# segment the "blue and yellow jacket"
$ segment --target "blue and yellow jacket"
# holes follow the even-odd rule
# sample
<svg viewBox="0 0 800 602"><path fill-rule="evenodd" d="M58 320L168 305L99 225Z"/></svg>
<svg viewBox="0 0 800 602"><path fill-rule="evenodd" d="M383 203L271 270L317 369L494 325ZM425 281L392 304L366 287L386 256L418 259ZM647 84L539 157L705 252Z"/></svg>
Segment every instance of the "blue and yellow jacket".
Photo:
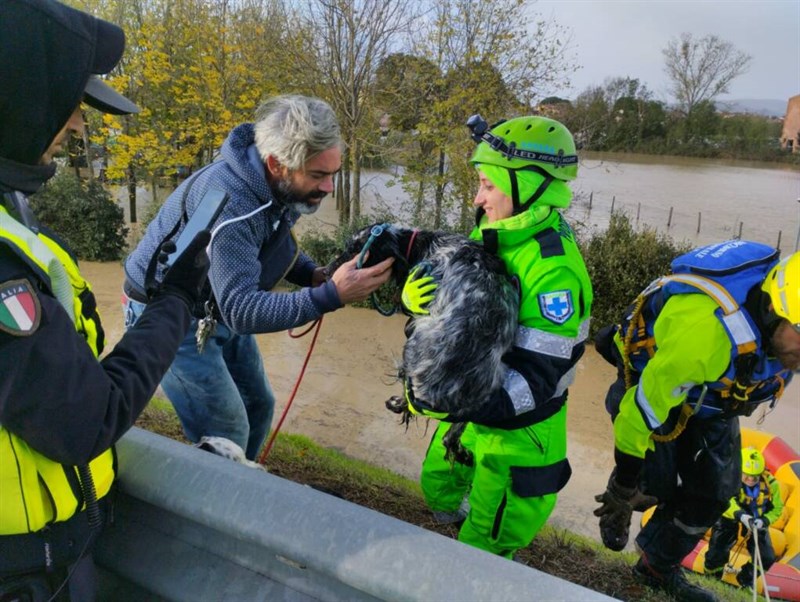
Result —
<svg viewBox="0 0 800 602"><path fill-rule="evenodd" d="M733 520L737 512L742 511L756 518L762 518L766 525L774 524L782 514L784 505L781 498L779 482L766 470L760 477L755 486L750 488L743 483L740 487L738 495L732 498L728 509L723 513L723 517Z"/></svg>

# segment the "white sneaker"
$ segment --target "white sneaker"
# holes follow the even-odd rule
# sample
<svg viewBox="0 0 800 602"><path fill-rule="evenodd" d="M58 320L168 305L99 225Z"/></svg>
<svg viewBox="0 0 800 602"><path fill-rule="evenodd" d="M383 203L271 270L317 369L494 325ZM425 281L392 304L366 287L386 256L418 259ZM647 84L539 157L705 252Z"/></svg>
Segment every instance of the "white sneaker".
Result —
<svg viewBox="0 0 800 602"><path fill-rule="evenodd" d="M433 511L433 518L436 524L441 525L455 524L464 520L466 516L462 516L460 512L452 513L445 512L439 511Z"/></svg>
<svg viewBox="0 0 800 602"><path fill-rule="evenodd" d="M433 511L433 517L435 522L440 525L455 524L465 520L470 511L470 506L467 493L463 498L456 512Z"/></svg>

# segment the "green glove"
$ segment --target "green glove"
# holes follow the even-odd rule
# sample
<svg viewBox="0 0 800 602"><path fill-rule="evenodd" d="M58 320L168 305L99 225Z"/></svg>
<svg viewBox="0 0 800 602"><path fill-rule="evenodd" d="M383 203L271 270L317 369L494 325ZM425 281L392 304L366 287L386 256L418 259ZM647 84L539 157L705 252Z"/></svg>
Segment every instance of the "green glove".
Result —
<svg viewBox="0 0 800 602"><path fill-rule="evenodd" d="M404 308L412 315L429 315L427 307L435 298L434 292L438 286L433 276L429 275L429 266L426 264L419 264L412 269L402 289L401 300Z"/></svg>

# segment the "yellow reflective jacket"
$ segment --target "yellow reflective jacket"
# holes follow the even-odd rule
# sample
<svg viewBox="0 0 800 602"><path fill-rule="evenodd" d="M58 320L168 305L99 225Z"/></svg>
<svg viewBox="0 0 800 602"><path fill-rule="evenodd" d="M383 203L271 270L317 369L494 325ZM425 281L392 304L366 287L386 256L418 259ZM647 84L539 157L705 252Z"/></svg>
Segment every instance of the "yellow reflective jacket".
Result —
<svg viewBox="0 0 800 602"><path fill-rule="evenodd" d="M36 532L51 523L66 521L85 508L82 486L77 467L63 465L46 458L0 424L0 536ZM58 242L42 233L36 234L12 218L4 208L0 207L0 241L12 249L27 263L31 270L60 303L75 324L76 331L82 334L96 358L102 350L104 342L103 333L90 287L80 274L77 264L71 256ZM116 461L112 447L91 461L89 466L97 498L101 498L108 493L115 477Z"/></svg>
<svg viewBox="0 0 800 602"><path fill-rule="evenodd" d="M653 449L652 431L665 422L671 410L685 401L689 390L699 384L715 382L725 373L731 359L731 342L722 324L714 313L718 306L715 301L705 295L673 295L665 305L654 325L654 332L658 350L642 372L638 385L627 390L620 404L620 411L614 421L615 442L617 449L631 456L643 458L648 449Z"/></svg>

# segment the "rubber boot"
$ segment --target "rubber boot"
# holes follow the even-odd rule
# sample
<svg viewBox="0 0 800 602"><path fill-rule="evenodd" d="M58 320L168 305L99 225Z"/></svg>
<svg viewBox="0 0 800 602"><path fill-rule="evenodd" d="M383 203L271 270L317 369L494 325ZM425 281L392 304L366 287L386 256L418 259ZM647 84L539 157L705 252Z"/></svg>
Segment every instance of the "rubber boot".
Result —
<svg viewBox="0 0 800 602"><path fill-rule="evenodd" d="M747 562L741 569L736 578L738 585L743 588L748 587L752 588L753 584L753 565L751 562Z"/></svg>

